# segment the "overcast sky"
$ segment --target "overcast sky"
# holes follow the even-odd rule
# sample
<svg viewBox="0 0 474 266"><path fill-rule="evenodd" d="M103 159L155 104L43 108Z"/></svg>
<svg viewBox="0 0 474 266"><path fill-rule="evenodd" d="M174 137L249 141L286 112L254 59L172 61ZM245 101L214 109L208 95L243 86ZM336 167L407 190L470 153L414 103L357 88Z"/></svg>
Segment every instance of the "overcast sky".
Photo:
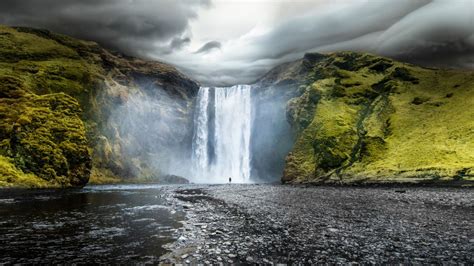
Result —
<svg viewBox="0 0 474 266"><path fill-rule="evenodd" d="M325 52L343 50L366 51L410 62L431 66L474 68L474 0L257 0L39 0L1 0L0 5L0 24L40 27L98 42L104 46L132 55L160 60L173 64L203 84L214 85L249 83L277 64L299 58L307 51Z"/></svg>

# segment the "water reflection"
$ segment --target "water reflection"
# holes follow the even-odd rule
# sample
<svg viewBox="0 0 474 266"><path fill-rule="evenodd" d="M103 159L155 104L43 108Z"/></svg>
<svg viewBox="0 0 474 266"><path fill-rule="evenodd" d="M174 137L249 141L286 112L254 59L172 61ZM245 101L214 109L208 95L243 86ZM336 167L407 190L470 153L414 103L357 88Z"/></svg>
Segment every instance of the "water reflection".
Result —
<svg viewBox="0 0 474 266"><path fill-rule="evenodd" d="M159 187L127 186L90 187L82 190L72 190L60 192L52 191L0 191L0 255L0 263L36 262L41 263L70 262L156 262L160 256L166 252L162 246L172 241L175 230L180 225L178 221L183 218L181 213L177 213L169 208L161 197L163 190Z"/></svg>

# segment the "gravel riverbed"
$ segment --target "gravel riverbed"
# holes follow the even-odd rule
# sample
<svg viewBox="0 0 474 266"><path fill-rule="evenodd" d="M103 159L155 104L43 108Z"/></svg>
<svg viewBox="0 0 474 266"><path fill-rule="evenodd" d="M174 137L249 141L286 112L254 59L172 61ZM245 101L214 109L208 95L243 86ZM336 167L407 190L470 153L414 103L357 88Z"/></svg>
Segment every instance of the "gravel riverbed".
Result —
<svg viewBox="0 0 474 266"><path fill-rule="evenodd" d="M186 214L184 225L179 231L177 241L166 246L171 252L161 258L161 262L194 263L351 263L474 263L474 190L455 188L409 188L316 187L270 185L196 185L182 186L168 191L167 198L176 208L184 210Z"/></svg>

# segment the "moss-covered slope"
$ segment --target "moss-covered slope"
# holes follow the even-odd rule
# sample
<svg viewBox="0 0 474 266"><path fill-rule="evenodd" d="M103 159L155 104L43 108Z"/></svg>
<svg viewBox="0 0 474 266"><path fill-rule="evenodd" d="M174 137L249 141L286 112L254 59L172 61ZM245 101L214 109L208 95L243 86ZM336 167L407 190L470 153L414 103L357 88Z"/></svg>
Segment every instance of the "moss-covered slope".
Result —
<svg viewBox="0 0 474 266"><path fill-rule="evenodd" d="M82 186L86 184L89 178L91 165L90 152L87 144L85 127L80 117L81 110L77 100L63 93L49 94L39 96L17 89L5 89L6 79L0 79L0 86L3 95L0 99L0 114L2 121L0 125L0 133L2 137L0 161L0 186L7 186L14 185L18 186L37 187L52 186L56 187L69 186ZM4 98L8 92L11 98Z"/></svg>
<svg viewBox="0 0 474 266"><path fill-rule="evenodd" d="M164 94L179 100L180 105L154 108L155 112L167 116L163 109L180 109L180 121L184 126L191 122L192 98L198 88L197 84L181 74L173 67L157 62L151 62L125 56L105 50L95 43L79 40L47 31L28 28L13 28L0 25L0 142L1 146L0 159L0 186L51 187L84 186L90 178L97 180L108 181L129 178L143 178L150 169L134 162L141 161L142 154L131 155L125 152L127 145L133 145L138 142L136 137L120 130L120 109L131 97L158 98ZM173 144L185 142L191 133L180 128L178 133L173 131L154 133Z"/></svg>
<svg viewBox="0 0 474 266"><path fill-rule="evenodd" d="M80 104L73 96L79 97L96 71L93 67L82 60L77 52L54 41L29 34L21 33L14 29L0 26L0 136L1 140L0 169L0 186L49 187L83 186L88 182L91 168L91 151L87 142L85 125L81 119L82 111Z"/></svg>
<svg viewBox="0 0 474 266"><path fill-rule="evenodd" d="M307 55L304 61L311 63L302 95L291 100L287 106L288 119L298 133L298 138L291 153L287 157L283 178L282 182L351 183L416 182L433 181L474 180L474 72L422 68L371 55L345 52L326 55Z"/></svg>

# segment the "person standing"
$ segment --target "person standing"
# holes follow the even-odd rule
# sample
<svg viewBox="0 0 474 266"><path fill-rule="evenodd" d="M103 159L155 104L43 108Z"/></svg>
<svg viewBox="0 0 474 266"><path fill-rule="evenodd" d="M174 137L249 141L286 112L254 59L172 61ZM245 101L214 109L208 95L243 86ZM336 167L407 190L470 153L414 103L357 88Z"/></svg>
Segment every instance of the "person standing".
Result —
<svg viewBox="0 0 474 266"><path fill-rule="evenodd" d="M229 178L229 183L233 182L232 181L232 178L230 176Z"/></svg>

